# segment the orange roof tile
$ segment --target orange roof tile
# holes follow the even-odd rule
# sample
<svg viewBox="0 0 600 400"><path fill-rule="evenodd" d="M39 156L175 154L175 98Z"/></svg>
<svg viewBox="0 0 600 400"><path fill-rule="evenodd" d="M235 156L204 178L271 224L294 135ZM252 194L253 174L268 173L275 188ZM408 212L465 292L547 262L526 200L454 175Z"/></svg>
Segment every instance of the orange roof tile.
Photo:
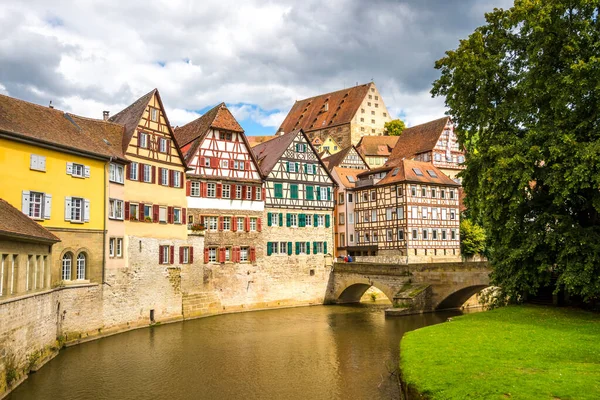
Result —
<svg viewBox="0 0 600 400"><path fill-rule="evenodd" d="M337 167L336 165L332 170L339 178L340 183L347 188L355 188L355 183L358 179L358 175L364 172L369 171L367 170ZM348 179L350 176L352 180Z"/></svg>
<svg viewBox="0 0 600 400"><path fill-rule="evenodd" d="M363 136L359 142L356 147L359 152L363 157L370 156L390 156L394 147L398 141L399 136Z"/></svg>
<svg viewBox="0 0 600 400"><path fill-rule="evenodd" d="M407 158L411 158L421 153L433 150L450 117L444 117L439 119L405 129L399 137L390 157L389 161L396 159Z"/></svg>
<svg viewBox="0 0 600 400"><path fill-rule="evenodd" d="M264 136L247 136L248 141L251 147L254 147L260 144L275 138L279 135L266 135Z"/></svg>
<svg viewBox="0 0 600 400"><path fill-rule="evenodd" d="M4 200L0 198L0 235L28 241L40 241L46 243L60 242L59 238L42 226L28 217L19 210Z"/></svg>

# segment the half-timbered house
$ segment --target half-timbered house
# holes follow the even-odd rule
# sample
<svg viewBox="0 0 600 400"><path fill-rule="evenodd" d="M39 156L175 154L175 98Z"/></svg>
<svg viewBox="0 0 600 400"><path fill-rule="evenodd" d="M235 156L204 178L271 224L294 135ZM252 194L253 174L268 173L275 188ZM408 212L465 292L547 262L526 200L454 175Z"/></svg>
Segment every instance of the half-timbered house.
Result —
<svg viewBox="0 0 600 400"><path fill-rule="evenodd" d="M335 236L336 256L355 255L357 240L355 232L355 211L356 195L354 191L356 184L358 175L368 170L366 166L362 169L334 166L331 172L337 184L336 194L335 219L335 223L334 230Z"/></svg>
<svg viewBox="0 0 600 400"><path fill-rule="evenodd" d="M357 150L368 164L370 168L377 168L383 166L388 161L397 142L399 137L397 136L364 136L356 146Z"/></svg>
<svg viewBox="0 0 600 400"><path fill-rule="evenodd" d="M337 153L330 156L322 159L323 162L328 169L332 171L334 167L335 167L364 170L370 169L366 162L354 146L349 146Z"/></svg>
<svg viewBox="0 0 600 400"><path fill-rule="evenodd" d="M389 158L389 162L393 163L403 158L412 159L419 161L430 162L451 178L460 181L456 176L461 170L465 168L463 164L465 159L464 152L460 146L456 135L454 131L454 125L450 117L445 117L409 128L405 129L399 137Z"/></svg>
<svg viewBox="0 0 600 400"><path fill-rule="evenodd" d="M188 228L205 229L204 262L221 264L228 263L254 263L262 254L262 247L255 247L263 225L264 195L262 179L255 159L243 130L223 102L207 112L199 118L175 130L175 136L184 156L188 167L186 191L188 206Z"/></svg>
<svg viewBox="0 0 600 400"><path fill-rule="evenodd" d="M404 159L394 164L359 174L356 184L355 223L357 242L357 254L367 256L408 257L410 261L431 262L460 260L459 225L459 185L430 163Z"/></svg>
<svg viewBox="0 0 600 400"><path fill-rule="evenodd" d="M316 151L302 130L296 130L261 144L253 148L261 170L265 180L266 191L264 216L267 222L262 240L267 249L268 263L283 268L288 268L293 265L315 272L314 268L321 268L320 273L323 273L324 257L333 253L333 238L334 180L319 158Z"/></svg>

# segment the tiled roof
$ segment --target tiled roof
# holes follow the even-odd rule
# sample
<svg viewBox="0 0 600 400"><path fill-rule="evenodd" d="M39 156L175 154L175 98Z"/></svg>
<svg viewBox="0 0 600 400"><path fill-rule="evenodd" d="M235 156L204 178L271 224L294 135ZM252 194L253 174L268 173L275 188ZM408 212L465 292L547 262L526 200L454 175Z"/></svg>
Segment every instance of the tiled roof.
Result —
<svg viewBox="0 0 600 400"><path fill-rule="evenodd" d="M388 161L404 158L411 158L420 153L431 151L435 146L450 117L444 117L439 119L409 128L405 129L399 137L399 138Z"/></svg>
<svg viewBox="0 0 600 400"><path fill-rule="evenodd" d="M381 168L382 171L389 170L386 176L377 183L377 185L383 185L401 182L422 183L435 184L459 187L460 185L451 179L445 174L431 163L405 159L401 159L394 163ZM422 175L418 175L415 169L420 171ZM376 172L378 170L372 170L368 173Z"/></svg>
<svg viewBox="0 0 600 400"><path fill-rule="evenodd" d="M4 200L0 198L0 235L8 236L26 240L32 240L46 242L57 242L61 240L45 228L31 219L16 208Z"/></svg>
<svg viewBox="0 0 600 400"><path fill-rule="evenodd" d="M202 142L208 133L210 129L216 129L230 131L240 133L243 140L246 145L251 157L254 157L249 144L243 130L235 118L224 103L220 103L197 119L183 126L179 127L174 130L174 135L178 145L184 154L184 158L187 164L193 158Z"/></svg>
<svg viewBox="0 0 600 400"><path fill-rule="evenodd" d="M0 94L0 132L10 137L33 141L46 145L85 153L105 158L114 157L122 157L122 153L112 147L102 139L106 139L110 143L115 140L120 140L119 135L122 135L122 128L116 125L99 120L93 120L71 114L52 108L38 105Z"/></svg>
<svg viewBox="0 0 600 400"><path fill-rule="evenodd" d="M109 149L112 152L112 156L121 160L126 160L123 150L122 144L124 132L124 127L118 124L97 119L93 119L69 114L69 115L77 125L81 127L88 132L92 132L100 137L102 141Z"/></svg>
<svg viewBox="0 0 600 400"><path fill-rule="evenodd" d="M348 123L352 120L365 97L372 83L368 83L350 88L320 95L295 102L279 129L287 133L297 129L302 129L306 132L325 128L332 126ZM324 109L327 102L327 110Z"/></svg>
<svg viewBox="0 0 600 400"><path fill-rule="evenodd" d="M355 183L358 179L357 176L367 170L356 169L348 168L342 168L337 166L332 168L332 170L339 178L338 182L340 182L344 187L349 188L355 188ZM353 180L352 181L347 178L352 176Z"/></svg>
<svg viewBox="0 0 600 400"><path fill-rule="evenodd" d="M335 167L339 166L343 161L350 151L354 148L361 159L362 159L362 155L359 153L355 147L351 145L328 157L323 158L323 162L330 171ZM363 162L367 163L363 159Z"/></svg>
<svg viewBox="0 0 600 400"><path fill-rule="evenodd" d="M125 132L122 143L123 151L127 151L126 150L141 119L148 105L154 94L158 94L158 90L155 88L118 113L110 117L109 121L123 125Z"/></svg>
<svg viewBox="0 0 600 400"><path fill-rule="evenodd" d="M251 147L254 147L260 144L275 138L278 136L276 135L267 135L265 136L247 136L248 141Z"/></svg>
<svg viewBox="0 0 600 400"><path fill-rule="evenodd" d="M276 164L279 159L301 130L297 130L286 134L277 136L278 137L262 143L252 148L252 150L258 162L260 169L265 177L269 174Z"/></svg>
<svg viewBox="0 0 600 400"><path fill-rule="evenodd" d="M363 136L359 142L356 147L359 152L363 157L370 156L389 156L396 145L397 141L398 143L399 136Z"/></svg>

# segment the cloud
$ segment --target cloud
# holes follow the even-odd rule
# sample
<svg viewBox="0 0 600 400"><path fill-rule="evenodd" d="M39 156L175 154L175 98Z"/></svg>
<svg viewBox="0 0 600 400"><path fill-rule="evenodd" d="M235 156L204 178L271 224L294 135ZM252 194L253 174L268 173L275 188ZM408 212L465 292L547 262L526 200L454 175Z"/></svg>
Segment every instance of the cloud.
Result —
<svg viewBox="0 0 600 400"><path fill-rule="evenodd" d="M241 121L253 121L265 128L263 133L273 133L295 100L374 80L392 114L404 116L409 124L439 117L444 112L443 101L431 98L428 92L438 73L433 67L434 62L482 23L484 12L511 5L510 0L463 0L459 1L373 0L367 3L357 0L263 2L255 0L241 2L233 0L206 1L176 0L157 2L98 0L75 2L32 0L25 2L14 2L0 8L0 90L14 96L46 105L50 99L58 107L78 114L100 117L104 108L115 113L154 87L158 87L173 124L181 125L197 117L197 111L224 101Z"/></svg>

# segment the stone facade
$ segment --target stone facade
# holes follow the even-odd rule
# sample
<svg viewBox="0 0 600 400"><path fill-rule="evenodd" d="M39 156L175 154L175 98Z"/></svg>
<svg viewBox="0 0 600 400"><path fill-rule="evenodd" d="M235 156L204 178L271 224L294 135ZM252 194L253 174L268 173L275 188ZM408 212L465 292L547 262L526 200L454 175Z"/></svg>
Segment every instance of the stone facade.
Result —
<svg viewBox="0 0 600 400"><path fill-rule="evenodd" d="M49 250L49 244L33 243L9 240L0 240L0 302L4 299L50 288L50 275L52 263L52 256Z"/></svg>
<svg viewBox="0 0 600 400"><path fill-rule="evenodd" d="M53 258L51 273L51 282L63 285L77 284L91 282L102 282L104 244L105 236L103 230L92 230L57 228L50 228L48 229L62 240L55 244L52 250ZM71 267L70 280L63 279L62 272L62 262L63 258L66 254L70 254L71 258ZM85 254L85 280L77 279L77 257L81 254Z"/></svg>

